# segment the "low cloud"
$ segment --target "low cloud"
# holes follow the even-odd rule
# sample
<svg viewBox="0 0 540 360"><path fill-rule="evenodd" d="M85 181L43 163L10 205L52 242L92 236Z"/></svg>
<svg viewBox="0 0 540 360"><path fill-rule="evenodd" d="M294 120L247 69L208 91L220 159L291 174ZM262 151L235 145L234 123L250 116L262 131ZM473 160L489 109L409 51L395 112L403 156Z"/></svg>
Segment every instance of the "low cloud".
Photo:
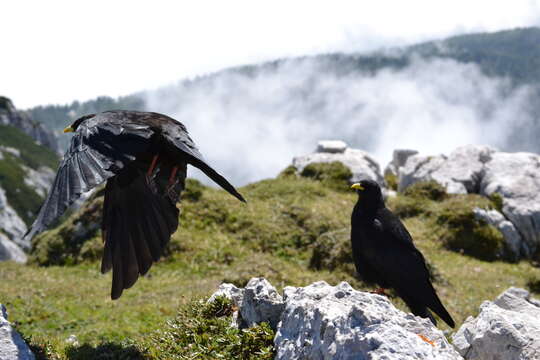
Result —
<svg viewBox="0 0 540 360"><path fill-rule="evenodd" d="M476 65L459 63L453 60L413 58L408 66L399 70L385 69L373 74L357 72L344 74L339 71L340 62L322 58L307 58L277 63L271 66L255 67L243 72L229 71L147 93L147 109L165 113L184 123L209 162L238 185L274 176L292 162L292 157L312 152L320 139L341 139L347 141L351 146L369 151L385 166L395 148L412 148L427 154L447 153L459 145L470 144L489 144L503 149L526 150L532 144L514 142L516 129L524 129L532 120L530 105L535 90L527 86L513 87L508 79L487 77Z"/></svg>

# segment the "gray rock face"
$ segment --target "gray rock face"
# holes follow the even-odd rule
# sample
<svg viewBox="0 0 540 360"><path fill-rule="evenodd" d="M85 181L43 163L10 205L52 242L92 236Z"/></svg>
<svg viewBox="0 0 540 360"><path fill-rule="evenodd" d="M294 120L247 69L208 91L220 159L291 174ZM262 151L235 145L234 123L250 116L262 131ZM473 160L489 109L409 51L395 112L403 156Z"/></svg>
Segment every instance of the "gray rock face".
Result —
<svg viewBox="0 0 540 360"><path fill-rule="evenodd" d="M277 354L275 359L401 359L462 359L447 341L442 332L433 326L429 320L416 317L410 314L406 314L397 309L384 297L354 290L345 282L333 287L324 282L318 282L303 288L285 287L284 294L286 307L281 319L274 342ZM419 334L431 341L433 345L422 339Z"/></svg>
<svg viewBox="0 0 540 360"><path fill-rule="evenodd" d="M476 218L496 227L503 234L505 242L506 249L510 256L515 260L519 259L520 254L529 255L529 250L518 231L516 229L514 225L504 217L501 213L496 210L486 210L478 208L474 208L473 211Z"/></svg>
<svg viewBox="0 0 540 360"><path fill-rule="evenodd" d="M408 158L414 155L418 154L418 151L409 149L397 149L393 151L393 156L392 160L385 169L384 174L385 176L390 174L398 177L399 172L399 168L405 165Z"/></svg>
<svg viewBox="0 0 540 360"><path fill-rule="evenodd" d="M531 360L540 358L540 304L537 300L531 299L529 293L525 289L510 288L498 297L494 302L486 301L480 307L480 314L475 318L469 317L453 337L453 342L459 352L466 359L498 360L502 359L509 360Z"/></svg>
<svg viewBox="0 0 540 360"><path fill-rule="evenodd" d="M39 169L35 170L26 166L22 166L26 174L24 179L24 183L29 186L35 190L37 194L44 198L52 185L55 176L55 172L51 168L43 166L39 167Z"/></svg>
<svg viewBox="0 0 540 360"><path fill-rule="evenodd" d="M503 198L503 215L514 225L515 232L509 224L497 220L497 226L505 236L505 240L514 253L526 256L533 254L540 246L540 156L532 153L511 153L499 152L488 146L469 145L458 148L448 156L440 155L431 157L418 155L411 156L406 160L406 164L398 169L399 175L398 191L402 191L409 186L420 181L434 180L446 187L448 192L455 194L476 193L487 196L498 192Z"/></svg>
<svg viewBox="0 0 540 360"><path fill-rule="evenodd" d="M21 130L32 138L38 143L43 145L58 153L59 152L59 148L56 137L53 132L48 130L40 123L31 119L29 115L25 112L16 110L16 109L10 99L0 96L0 124L13 126Z"/></svg>
<svg viewBox="0 0 540 360"><path fill-rule="evenodd" d="M262 278L252 278L245 289L239 289L231 284L222 284L209 301L220 295L228 296L241 306L241 320L252 325L262 321L273 321L277 318L275 339L276 359L290 360L299 359L385 359L389 360L436 359L463 359L448 342L441 331L434 327L429 320L406 314L395 308L386 297L354 290L350 285L344 282L336 286L331 286L322 281L302 288L286 287L282 298L268 281Z"/></svg>
<svg viewBox="0 0 540 360"><path fill-rule="evenodd" d="M0 261L14 261L20 263L26 263L27 257L23 250L19 246L4 235L0 233Z"/></svg>
<svg viewBox="0 0 540 360"><path fill-rule="evenodd" d="M485 173L480 185L480 192L484 195L490 195L495 192L503 196L503 213L519 230L531 253L540 247L540 156L532 153L505 153L501 152L493 154L492 160L486 164Z"/></svg>
<svg viewBox="0 0 540 360"><path fill-rule="evenodd" d="M317 148L317 152L302 156L294 157L292 165L300 172L308 165L312 163L327 163L337 161L341 162L350 169L353 174L350 183L357 182L363 179L370 179L378 182L379 184L384 185L384 180L378 163L371 155L366 152L361 150L348 148L344 142L340 141L320 141ZM345 149L342 148L344 144Z"/></svg>
<svg viewBox="0 0 540 360"><path fill-rule="evenodd" d="M484 164L490 160L492 155L497 150L487 146L471 145L456 148L448 157L443 155L433 156L427 156L415 155L408 158L404 167L399 172L399 181L398 190L402 191L407 187L417 182L422 181L434 180L446 187L448 193L459 194L473 193L478 192L479 184L483 174Z"/></svg>
<svg viewBox="0 0 540 360"><path fill-rule="evenodd" d="M13 328L9 322L6 308L0 304L0 358L3 360L31 360L35 359L34 355L28 346L18 333Z"/></svg>
<svg viewBox="0 0 540 360"><path fill-rule="evenodd" d="M11 240L15 241L19 245L29 247L30 244L25 244L20 240L27 230L26 224L23 221L9 204L6 197L4 190L0 186L0 227L5 234L9 236Z"/></svg>
<svg viewBox="0 0 540 360"><path fill-rule="evenodd" d="M262 322L268 322L273 329L276 329L276 327L284 308L283 300L275 288L264 278L252 278L245 287L244 291L244 295L240 309L240 313L243 321L249 327Z"/></svg>

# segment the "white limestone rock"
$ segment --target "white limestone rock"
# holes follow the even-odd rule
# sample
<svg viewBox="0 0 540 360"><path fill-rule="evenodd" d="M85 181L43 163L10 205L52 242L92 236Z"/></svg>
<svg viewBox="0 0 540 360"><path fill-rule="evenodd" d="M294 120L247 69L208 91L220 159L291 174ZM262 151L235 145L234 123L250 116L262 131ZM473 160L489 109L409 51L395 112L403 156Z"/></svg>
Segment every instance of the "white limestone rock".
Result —
<svg viewBox="0 0 540 360"><path fill-rule="evenodd" d="M510 288L499 296L494 302L486 301L480 306L480 314L475 318L469 317L457 332L452 336L454 345L465 359L498 360L502 359L509 360L527 360L540 359L540 302L530 298L529 292L523 289Z"/></svg>
<svg viewBox="0 0 540 360"><path fill-rule="evenodd" d="M240 313L242 320L246 326L250 327L262 322L268 322L274 330L276 327L284 308L283 300L281 296L273 286L265 278L252 278L245 287L242 303L240 309Z"/></svg>
<svg viewBox="0 0 540 360"><path fill-rule="evenodd" d="M334 144L338 141L320 141L318 147L318 151L314 153L302 156L293 157L292 165L300 172L308 165L312 163L327 163L337 161L341 162L350 169L353 175L350 180L351 183L357 182L363 179L370 179L378 182L379 184L384 185L384 181L379 164L370 154L364 151L347 147L342 150L342 145L346 143L338 144Z"/></svg>
<svg viewBox="0 0 540 360"><path fill-rule="evenodd" d="M347 144L343 141L339 140L323 140L318 142L317 148L317 152L320 153L344 153L347 148Z"/></svg>
<svg viewBox="0 0 540 360"><path fill-rule="evenodd" d="M222 283L218 288L218 290L211 295L207 302L213 302L219 296L224 296L231 300L235 306L239 307L242 305L242 301L244 294L244 289L238 288L234 284L228 283Z"/></svg>
<svg viewBox="0 0 540 360"><path fill-rule="evenodd" d="M293 360L298 359L397 359L401 360L424 359L463 359L448 342L441 331L434 327L429 320L406 314L397 309L383 296L356 291L348 284L343 282L333 287L322 281L303 288L286 287L284 291L285 307L274 341L277 359ZM422 339L420 335L433 342L433 345Z"/></svg>
<svg viewBox="0 0 540 360"><path fill-rule="evenodd" d="M502 233L505 242L505 246L509 256L515 260L519 258L521 253L527 256L530 250L526 247L526 243L522 241L522 237L521 236L513 224L509 221L497 210L487 210L479 208L474 208L473 211L475 218L482 220L498 229Z"/></svg>
<svg viewBox="0 0 540 360"><path fill-rule="evenodd" d="M392 161L386 166L384 173L385 176L390 175L399 176L399 169L406 164L407 159L412 156L418 154L418 150L406 149L395 149L393 153Z"/></svg>
<svg viewBox="0 0 540 360"><path fill-rule="evenodd" d="M23 220L19 216L16 212L9 204L6 197L4 190L0 186L0 229L12 240L24 248L29 248L31 243L21 240L22 236L26 233L27 227Z"/></svg>
<svg viewBox="0 0 540 360"><path fill-rule="evenodd" d="M448 157L443 155L433 156L427 156L415 155L408 158L405 165L400 169L398 190L402 191L409 186L420 181L425 181L434 180L446 187L448 193L455 194L477 193L479 189L479 185L482 178L485 164L490 161L496 149L488 146L478 145L468 145L456 148Z"/></svg>
<svg viewBox="0 0 540 360"><path fill-rule="evenodd" d="M7 311L4 305L0 304L0 359L5 360L34 360L35 358L33 353L17 331L15 331L8 320L8 316Z"/></svg>
<svg viewBox="0 0 540 360"><path fill-rule="evenodd" d="M20 263L26 263L27 257L23 250L19 246L4 235L0 232L0 261L14 261Z"/></svg>
<svg viewBox="0 0 540 360"><path fill-rule="evenodd" d="M495 192L499 193L503 198L503 214L511 221L521 234L530 254L534 253L540 246L540 156L532 153L508 153L500 152L494 154L485 167L485 172L480 187L480 193L487 196Z"/></svg>

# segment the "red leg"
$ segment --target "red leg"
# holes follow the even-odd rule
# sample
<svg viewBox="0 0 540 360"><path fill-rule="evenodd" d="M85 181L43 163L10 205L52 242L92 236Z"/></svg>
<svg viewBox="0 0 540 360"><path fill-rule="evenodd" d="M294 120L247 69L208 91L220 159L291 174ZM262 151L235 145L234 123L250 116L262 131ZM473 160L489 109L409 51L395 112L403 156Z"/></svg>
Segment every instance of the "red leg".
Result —
<svg viewBox="0 0 540 360"><path fill-rule="evenodd" d="M178 172L178 168L176 165L172 170L169 178L168 185L169 187L173 185L176 178L177 170Z"/></svg>
<svg viewBox="0 0 540 360"><path fill-rule="evenodd" d="M158 157L158 155L155 155L152 160L151 164L147 172L147 176L150 177L152 174L154 170L157 163Z"/></svg>
<svg viewBox="0 0 540 360"><path fill-rule="evenodd" d="M384 296L389 297L389 295L385 293L385 289L383 288L378 288L371 292L371 293L380 295Z"/></svg>

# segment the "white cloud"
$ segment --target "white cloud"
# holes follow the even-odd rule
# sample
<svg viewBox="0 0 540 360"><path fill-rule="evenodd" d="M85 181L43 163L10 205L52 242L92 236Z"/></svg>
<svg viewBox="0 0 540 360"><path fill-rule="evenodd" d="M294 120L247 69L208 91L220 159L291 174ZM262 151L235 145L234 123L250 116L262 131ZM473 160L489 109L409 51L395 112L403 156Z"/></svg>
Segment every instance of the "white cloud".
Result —
<svg viewBox="0 0 540 360"><path fill-rule="evenodd" d="M495 2L486 0L441 2L427 1L277 1L209 1L185 2L160 0L152 1L36 1L20 0L3 3L0 30L2 34L2 65L0 69L0 93L11 97L19 107L83 100L100 95L118 96L172 82L184 77L217 70L225 67L283 57L337 51L364 51L386 46L393 46L465 32L501 29L539 24L540 6L538 1Z"/></svg>
<svg viewBox="0 0 540 360"><path fill-rule="evenodd" d="M275 68L266 68L249 75L227 72L197 82L193 85L185 84L148 94L147 108L170 115L184 123L208 160L237 184L243 184L275 175L290 164L293 156L312 152L320 139L344 139L352 146L372 152L385 167L395 148L412 148L427 154L447 153L458 146L468 144L487 144L516 150L516 146L508 143L511 135L533 119L527 109L534 96L530 87L513 88L507 79L486 77L476 65L438 59L427 61L420 58L413 59L410 65L400 70L383 70L374 75L355 73L340 77L327 69L325 61L313 57L298 61L288 61ZM517 145L523 150L528 144Z"/></svg>

